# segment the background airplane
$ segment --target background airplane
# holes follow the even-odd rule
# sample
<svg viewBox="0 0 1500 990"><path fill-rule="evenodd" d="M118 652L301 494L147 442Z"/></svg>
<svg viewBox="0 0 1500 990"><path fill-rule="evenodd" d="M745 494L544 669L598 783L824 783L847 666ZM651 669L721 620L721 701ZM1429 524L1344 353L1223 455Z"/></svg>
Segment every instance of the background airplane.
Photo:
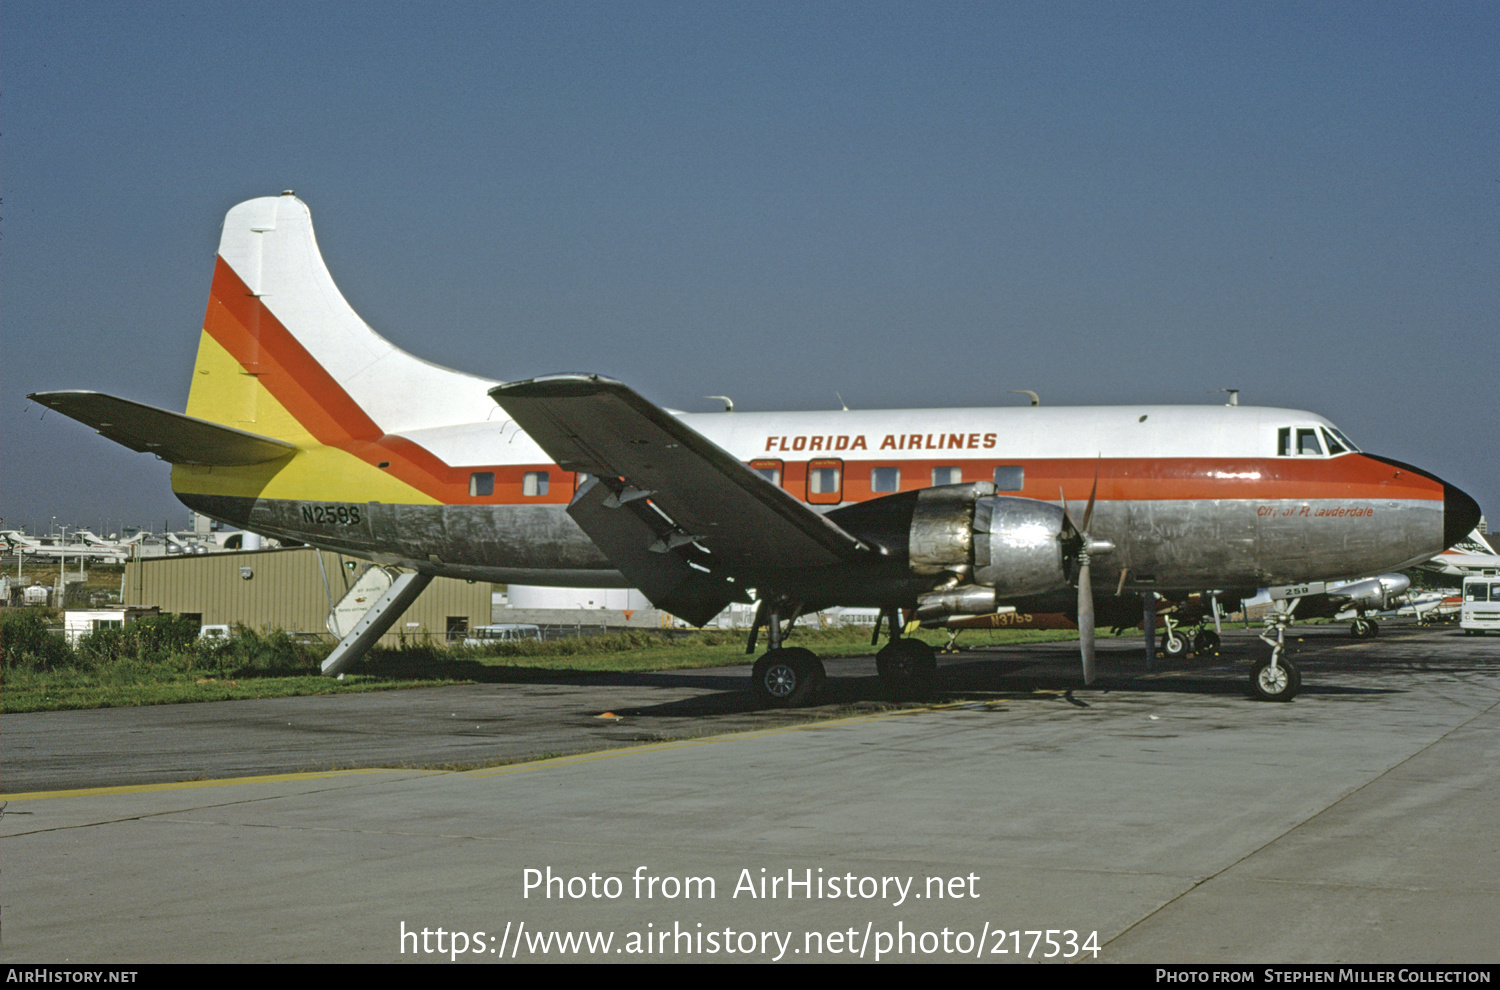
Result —
<svg viewBox="0 0 1500 990"><path fill-rule="evenodd" d="M130 553L129 546L101 541L86 531L76 533L84 542L68 543L45 541L14 530L6 530L0 533L5 540L9 550L26 556L101 560L108 562L118 562L127 559Z"/></svg>
<svg viewBox="0 0 1500 990"><path fill-rule="evenodd" d="M1500 576L1500 556L1477 527L1469 535L1430 560L1417 566L1425 570L1460 578L1470 576Z"/></svg>

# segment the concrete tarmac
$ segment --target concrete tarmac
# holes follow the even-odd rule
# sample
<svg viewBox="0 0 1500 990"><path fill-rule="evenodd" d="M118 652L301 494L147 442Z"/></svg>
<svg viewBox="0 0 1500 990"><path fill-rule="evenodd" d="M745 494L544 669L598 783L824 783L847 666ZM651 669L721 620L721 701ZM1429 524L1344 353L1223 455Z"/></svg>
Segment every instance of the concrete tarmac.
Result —
<svg viewBox="0 0 1500 990"><path fill-rule="evenodd" d="M1102 684L1081 689L1070 644L987 649L943 661L940 705L894 708L880 704L867 658L830 663L830 704L796 713L760 713L749 706L743 669L609 679L5 718L0 956L11 962L324 961L909 961L1286 962L1496 962L1500 952L1500 639L1388 625L1377 640L1351 640L1344 626L1296 628L1292 654L1303 669L1303 693L1289 705L1248 701L1248 662L1266 649L1249 635L1229 636L1223 656L1144 670L1138 640L1101 643ZM472 765L550 752L576 755L461 771L422 769L433 764Z"/></svg>

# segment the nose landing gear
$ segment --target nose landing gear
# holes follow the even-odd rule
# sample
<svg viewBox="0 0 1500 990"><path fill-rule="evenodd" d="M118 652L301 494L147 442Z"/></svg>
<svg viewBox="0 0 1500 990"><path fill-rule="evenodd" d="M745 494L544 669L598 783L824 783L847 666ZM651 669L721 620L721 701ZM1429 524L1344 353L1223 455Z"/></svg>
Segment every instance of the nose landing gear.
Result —
<svg viewBox="0 0 1500 990"><path fill-rule="evenodd" d="M1250 680L1252 691L1258 699L1269 701L1291 701L1300 690L1300 671L1289 661L1285 659L1285 631L1293 624L1292 612L1298 600L1293 600L1290 607L1283 607L1284 603L1278 602L1276 608L1265 618L1266 630L1258 637L1272 647L1271 659L1258 663L1253 669ZM1270 634L1275 630L1275 640Z"/></svg>

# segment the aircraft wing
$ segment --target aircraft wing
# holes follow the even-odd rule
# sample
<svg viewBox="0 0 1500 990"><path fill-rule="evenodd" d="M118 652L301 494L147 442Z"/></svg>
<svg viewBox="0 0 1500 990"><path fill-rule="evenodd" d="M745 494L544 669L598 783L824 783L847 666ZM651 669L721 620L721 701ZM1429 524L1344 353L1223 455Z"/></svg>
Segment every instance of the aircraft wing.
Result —
<svg viewBox="0 0 1500 990"><path fill-rule="evenodd" d="M107 438L136 451L154 454L169 463L216 466L241 466L263 463L290 456L298 449L292 444L90 390L31 393L28 398L88 425Z"/></svg>
<svg viewBox="0 0 1500 990"><path fill-rule="evenodd" d="M743 587L759 575L873 560L880 553L764 479L725 450L618 381L592 375L561 375L503 384L488 393L563 469L591 473L598 483L581 487L568 511L618 568L659 606L690 621L705 621L731 601L744 598Z"/></svg>

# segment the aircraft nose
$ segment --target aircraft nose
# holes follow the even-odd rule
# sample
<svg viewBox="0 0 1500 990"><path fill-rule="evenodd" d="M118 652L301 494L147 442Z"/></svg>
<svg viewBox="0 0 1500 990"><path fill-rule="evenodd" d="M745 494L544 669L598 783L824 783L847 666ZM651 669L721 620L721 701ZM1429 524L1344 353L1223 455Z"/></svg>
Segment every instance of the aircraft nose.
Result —
<svg viewBox="0 0 1500 990"><path fill-rule="evenodd" d="M1444 549L1449 548L1471 533L1478 523L1481 513L1477 502L1465 492L1444 481Z"/></svg>

